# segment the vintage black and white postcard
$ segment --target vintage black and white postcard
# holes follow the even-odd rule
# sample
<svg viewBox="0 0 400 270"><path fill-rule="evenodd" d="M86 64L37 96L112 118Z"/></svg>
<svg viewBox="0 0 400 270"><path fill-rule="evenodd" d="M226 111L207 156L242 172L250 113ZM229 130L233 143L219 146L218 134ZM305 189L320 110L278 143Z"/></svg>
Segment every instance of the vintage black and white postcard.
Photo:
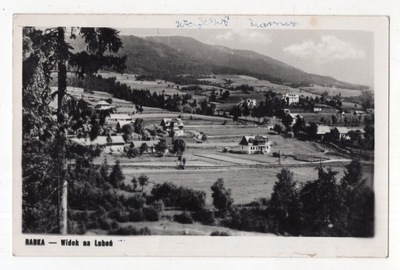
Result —
<svg viewBox="0 0 400 270"><path fill-rule="evenodd" d="M14 15L14 70L13 108L14 118L13 239L15 255L32 256L162 256L323 257L386 257L388 250L388 58L389 22L387 17L327 16L137 15L25 15Z"/></svg>

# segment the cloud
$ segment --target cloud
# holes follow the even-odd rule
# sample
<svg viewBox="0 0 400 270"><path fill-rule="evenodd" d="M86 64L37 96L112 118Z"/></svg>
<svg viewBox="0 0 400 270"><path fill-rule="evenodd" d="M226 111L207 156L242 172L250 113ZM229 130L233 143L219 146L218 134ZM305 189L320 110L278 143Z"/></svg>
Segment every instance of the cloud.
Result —
<svg viewBox="0 0 400 270"><path fill-rule="evenodd" d="M301 43L291 45L282 49L284 52L299 58L307 59L312 59L320 63L328 63L333 61L331 60L338 60L357 59L366 57L365 51L357 47L353 44L342 40L336 37L331 35L321 37L320 41L316 42L312 40L307 40Z"/></svg>
<svg viewBox="0 0 400 270"><path fill-rule="evenodd" d="M243 43L263 43L265 44L270 43L273 41L268 33L264 33L261 31L250 30L244 29L242 30L238 29L234 29L236 30L231 30L224 33L216 36L216 39L225 42L231 42L238 41L238 40Z"/></svg>

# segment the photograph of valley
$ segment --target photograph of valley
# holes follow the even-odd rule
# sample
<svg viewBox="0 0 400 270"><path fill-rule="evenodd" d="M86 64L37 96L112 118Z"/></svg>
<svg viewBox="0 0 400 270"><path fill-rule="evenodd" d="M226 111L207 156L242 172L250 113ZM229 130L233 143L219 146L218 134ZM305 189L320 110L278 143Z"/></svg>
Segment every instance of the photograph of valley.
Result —
<svg viewBox="0 0 400 270"><path fill-rule="evenodd" d="M110 28L60 27L24 27L22 46L22 233L32 234L79 235L135 235L266 236L375 237L374 169L374 32L341 30L200 29Z"/></svg>

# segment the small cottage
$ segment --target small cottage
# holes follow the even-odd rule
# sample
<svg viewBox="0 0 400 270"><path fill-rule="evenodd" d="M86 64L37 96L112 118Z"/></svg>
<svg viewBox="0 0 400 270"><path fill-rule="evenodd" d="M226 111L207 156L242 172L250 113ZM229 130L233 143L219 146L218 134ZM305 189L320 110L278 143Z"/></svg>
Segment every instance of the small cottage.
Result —
<svg viewBox="0 0 400 270"><path fill-rule="evenodd" d="M132 121L132 117L130 115L126 114L110 114L110 116L106 119L107 123L113 124L117 124L119 120L120 121L127 121L131 122Z"/></svg>
<svg viewBox="0 0 400 270"><path fill-rule="evenodd" d="M319 125L317 126L317 130L316 134L317 138L323 140L325 136L331 132L331 128L329 126L323 125Z"/></svg>
<svg viewBox="0 0 400 270"><path fill-rule="evenodd" d="M176 136L183 136L184 134L184 129L183 131L184 126L183 122L181 118L171 119L173 118L163 118L160 124L160 125L163 129L163 130L167 131L171 134L172 133Z"/></svg>

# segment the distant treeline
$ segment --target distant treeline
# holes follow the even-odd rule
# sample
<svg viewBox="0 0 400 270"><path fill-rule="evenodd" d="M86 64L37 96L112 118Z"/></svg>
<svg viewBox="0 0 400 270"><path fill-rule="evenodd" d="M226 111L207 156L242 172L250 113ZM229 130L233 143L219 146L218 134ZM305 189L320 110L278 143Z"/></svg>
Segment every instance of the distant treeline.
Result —
<svg viewBox="0 0 400 270"><path fill-rule="evenodd" d="M183 95L176 94L172 95L165 95L164 93L158 94L155 92L151 93L148 89L133 89L125 84L118 82L115 77L108 78L104 78L100 75L94 76L93 74L82 79L75 77L71 78L71 86L83 88L88 91L95 91L106 92L117 98L133 102L135 104L143 106L163 108L172 111L179 111L180 106L186 104L191 97L189 94Z"/></svg>

